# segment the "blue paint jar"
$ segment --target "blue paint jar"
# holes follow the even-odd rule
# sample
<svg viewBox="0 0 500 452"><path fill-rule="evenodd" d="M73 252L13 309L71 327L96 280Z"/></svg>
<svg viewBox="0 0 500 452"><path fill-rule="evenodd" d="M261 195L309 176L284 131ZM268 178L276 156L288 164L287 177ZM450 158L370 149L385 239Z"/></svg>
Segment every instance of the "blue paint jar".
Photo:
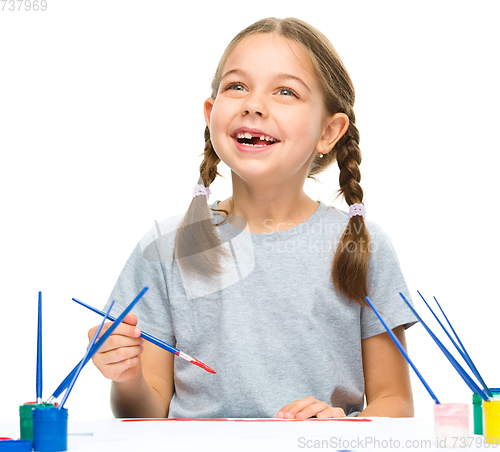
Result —
<svg viewBox="0 0 500 452"><path fill-rule="evenodd" d="M0 443L0 451L3 452L11 451L14 452L32 452L32 441L28 440L2 440Z"/></svg>
<svg viewBox="0 0 500 452"><path fill-rule="evenodd" d="M59 409L55 407L37 407L33 409L33 442L34 450L38 452L58 452L67 450L67 440L68 410L65 408Z"/></svg>

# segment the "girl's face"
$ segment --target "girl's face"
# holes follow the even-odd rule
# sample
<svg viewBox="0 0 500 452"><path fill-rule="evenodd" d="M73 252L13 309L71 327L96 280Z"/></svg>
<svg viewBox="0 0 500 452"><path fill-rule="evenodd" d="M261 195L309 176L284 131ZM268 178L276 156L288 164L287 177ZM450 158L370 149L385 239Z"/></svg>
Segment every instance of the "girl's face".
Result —
<svg viewBox="0 0 500 452"><path fill-rule="evenodd" d="M212 143L219 158L231 168L233 172L248 182L268 181L281 182L292 177L299 181L307 176L311 162L319 152L324 152L324 138L327 119L322 93L309 58L299 45L292 41L272 33L261 33L246 37L237 45L228 58L222 72L222 76L216 99L209 98L205 103L205 117L210 130Z"/></svg>

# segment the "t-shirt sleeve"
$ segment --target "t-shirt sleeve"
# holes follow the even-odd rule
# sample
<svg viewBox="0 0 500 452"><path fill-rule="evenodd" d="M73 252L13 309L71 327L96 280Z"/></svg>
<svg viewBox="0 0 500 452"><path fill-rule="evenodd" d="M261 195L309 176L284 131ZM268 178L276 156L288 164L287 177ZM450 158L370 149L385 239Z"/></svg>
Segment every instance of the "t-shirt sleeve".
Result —
<svg viewBox="0 0 500 452"><path fill-rule="evenodd" d="M175 346L175 339L169 307L168 291L164 273L165 269L165 263L153 261L144 257L143 244L144 238L134 249L127 261L106 304L105 311L113 299L115 302L111 314L117 318L144 287L148 285L148 290L132 310L138 319L138 327L143 331L157 338Z"/></svg>
<svg viewBox="0 0 500 452"><path fill-rule="evenodd" d="M388 326L392 329L403 324L406 330L418 321L398 293L401 292L410 303L412 303L407 285L401 270L399 261L390 238L380 227L370 221L368 225L371 243L368 276L368 293L371 300ZM387 331L370 307L362 307L361 316L361 340Z"/></svg>

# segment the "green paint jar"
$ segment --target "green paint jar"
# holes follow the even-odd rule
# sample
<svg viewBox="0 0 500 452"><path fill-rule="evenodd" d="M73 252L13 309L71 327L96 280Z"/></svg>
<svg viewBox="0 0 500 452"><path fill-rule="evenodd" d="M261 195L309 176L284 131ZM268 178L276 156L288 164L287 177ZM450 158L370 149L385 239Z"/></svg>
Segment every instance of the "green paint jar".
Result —
<svg viewBox="0 0 500 452"><path fill-rule="evenodd" d="M474 393L472 398L473 404L473 408L474 430L474 434L483 435L483 421L482 398L478 394Z"/></svg>
<svg viewBox="0 0 500 452"><path fill-rule="evenodd" d="M33 441L33 425L32 412L35 407L52 407L55 405L46 403L38 404L34 403L36 402L31 402L23 404L19 407L20 421L20 439L25 440Z"/></svg>
<svg viewBox="0 0 500 452"><path fill-rule="evenodd" d="M483 401L481 397L477 394L473 394L473 406L474 428L474 434L482 435L484 434L483 429ZM489 389L493 396L500 394L500 388L489 388Z"/></svg>

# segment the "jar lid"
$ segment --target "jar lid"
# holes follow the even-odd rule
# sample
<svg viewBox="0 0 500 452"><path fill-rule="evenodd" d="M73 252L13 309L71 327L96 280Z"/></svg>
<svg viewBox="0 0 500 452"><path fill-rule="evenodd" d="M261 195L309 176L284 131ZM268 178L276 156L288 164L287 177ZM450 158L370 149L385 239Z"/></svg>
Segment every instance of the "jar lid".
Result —
<svg viewBox="0 0 500 452"><path fill-rule="evenodd" d="M28 440L0 440L0 451L4 452L5 451L27 452L31 452L33 447L32 441Z"/></svg>
<svg viewBox="0 0 500 452"><path fill-rule="evenodd" d="M54 407L55 405L50 403L46 403L44 402L40 404L38 404L29 402L24 404L19 407L20 414L28 417L32 414L30 414L34 408L47 407Z"/></svg>

